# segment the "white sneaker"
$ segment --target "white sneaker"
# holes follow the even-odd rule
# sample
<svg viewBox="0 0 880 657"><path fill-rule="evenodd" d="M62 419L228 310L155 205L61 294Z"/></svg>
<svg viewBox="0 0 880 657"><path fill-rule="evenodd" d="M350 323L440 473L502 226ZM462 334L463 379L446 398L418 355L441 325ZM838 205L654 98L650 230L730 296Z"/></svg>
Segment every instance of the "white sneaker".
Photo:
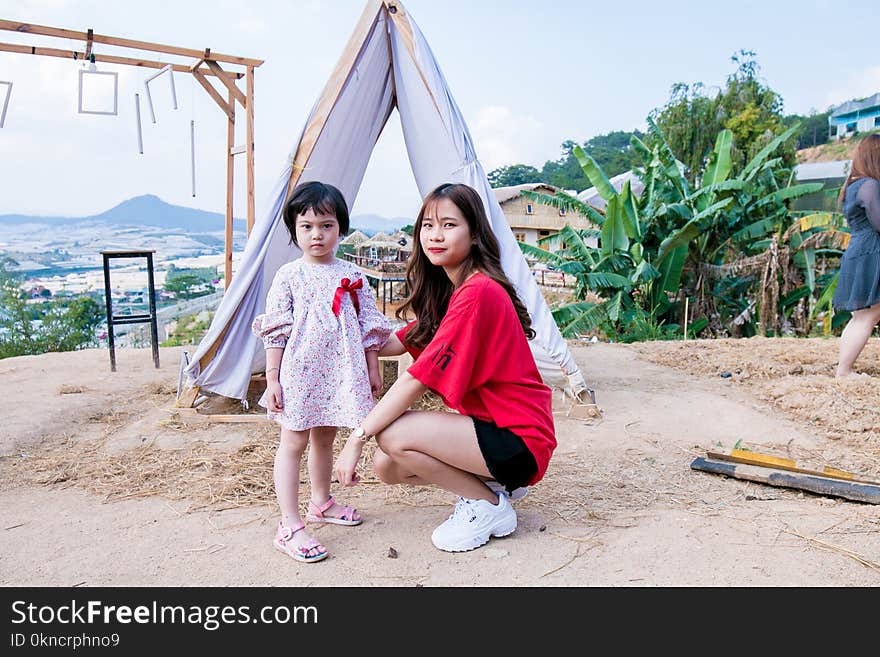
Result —
<svg viewBox="0 0 880 657"><path fill-rule="evenodd" d="M517 518L506 494L500 494L496 505L484 500L477 499L459 498L452 515L432 532L432 542L438 549L450 552L468 551L480 547L489 541L490 537L504 537L514 532L517 526Z"/></svg>
<svg viewBox="0 0 880 657"><path fill-rule="evenodd" d="M483 483L488 487L496 494L506 494L511 502L515 502L523 498L528 494L529 490L527 486L516 488L512 493L508 493L505 487L495 480L488 480Z"/></svg>

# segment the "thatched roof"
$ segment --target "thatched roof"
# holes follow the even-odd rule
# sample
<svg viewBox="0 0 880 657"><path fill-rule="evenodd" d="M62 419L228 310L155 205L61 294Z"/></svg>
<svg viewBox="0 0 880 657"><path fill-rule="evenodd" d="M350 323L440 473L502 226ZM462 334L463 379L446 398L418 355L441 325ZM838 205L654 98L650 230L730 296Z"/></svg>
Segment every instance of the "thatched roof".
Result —
<svg viewBox="0 0 880 657"><path fill-rule="evenodd" d="M363 233L359 230L355 230L354 232L344 238L340 243L342 245L348 245L355 246L369 239L368 236Z"/></svg>
<svg viewBox="0 0 880 657"><path fill-rule="evenodd" d="M412 237L398 230L394 235L390 236L383 233L378 233L371 238L357 245L358 249L374 247L408 252L412 250Z"/></svg>

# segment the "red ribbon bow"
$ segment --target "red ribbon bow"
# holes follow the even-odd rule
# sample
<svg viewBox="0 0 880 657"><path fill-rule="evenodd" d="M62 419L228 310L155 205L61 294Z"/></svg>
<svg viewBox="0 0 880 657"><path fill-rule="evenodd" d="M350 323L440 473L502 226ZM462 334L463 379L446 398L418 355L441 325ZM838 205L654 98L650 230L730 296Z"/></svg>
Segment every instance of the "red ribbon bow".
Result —
<svg viewBox="0 0 880 657"><path fill-rule="evenodd" d="M359 302L357 297L356 290L363 287L363 280L360 278L353 283L347 278L342 278L340 286L336 289L332 305L332 310L334 315L338 316L340 311L341 303L343 297L347 291L350 296L356 312L359 315Z"/></svg>

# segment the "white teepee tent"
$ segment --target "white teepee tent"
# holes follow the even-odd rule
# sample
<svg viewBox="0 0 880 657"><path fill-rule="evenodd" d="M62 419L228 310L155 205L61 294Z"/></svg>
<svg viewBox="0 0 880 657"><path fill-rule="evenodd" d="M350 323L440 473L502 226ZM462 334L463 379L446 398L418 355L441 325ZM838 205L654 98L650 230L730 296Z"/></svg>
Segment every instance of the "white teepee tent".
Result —
<svg viewBox="0 0 880 657"><path fill-rule="evenodd" d="M291 190L299 183L317 179L338 187L352 208L372 151L394 107L398 109L409 159L422 197L444 182L466 183L480 193L501 247L503 267L530 312L537 336L532 342L537 363L547 383L565 387L578 396L589 390L560 333L518 247L475 152L469 131L424 37L400 3L395 0L370 0L333 74L308 119L288 164L273 190L265 213L252 229L238 270L225 294L212 323L185 370L189 387L243 400L252 374L262 371L265 366L263 345L251 332L251 320L263 311L266 293L278 268L301 253L290 243L281 213Z"/></svg>

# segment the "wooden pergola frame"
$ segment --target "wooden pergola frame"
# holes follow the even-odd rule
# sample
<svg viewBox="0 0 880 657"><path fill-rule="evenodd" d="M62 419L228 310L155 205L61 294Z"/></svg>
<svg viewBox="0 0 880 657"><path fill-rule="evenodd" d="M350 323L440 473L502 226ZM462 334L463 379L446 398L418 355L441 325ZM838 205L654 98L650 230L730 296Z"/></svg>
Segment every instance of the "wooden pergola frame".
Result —
<svg viewBox="0 0 880 657"><path fill-rule="evenodd" d="M232 274L232 243L234 156L242 152L247 154L247 234L250 235L255 219L254 183L254 70L264 61L212 52L210 48L198 50L97 34L91 29L83 32L0 19L0 30L85 42L85 48L80 51L0 42L0 52L8 52L87 61L93 56L95 62L161 69L170 65L173 71L191 74L227 116L227 179L225 241L225 287L230 285ZM125 49L145 50L195 59L191 65L129 57L93 53L93 44L102 44ZM234 146L234 131L236 112L236 101L246 112L246 142L244 152ZM228 71L219 66L222 63L244 67L244 72ZM219 80L226 93L226 100L208 78ZM245 91L240 90L236 82L245 76Z"/></svg>

